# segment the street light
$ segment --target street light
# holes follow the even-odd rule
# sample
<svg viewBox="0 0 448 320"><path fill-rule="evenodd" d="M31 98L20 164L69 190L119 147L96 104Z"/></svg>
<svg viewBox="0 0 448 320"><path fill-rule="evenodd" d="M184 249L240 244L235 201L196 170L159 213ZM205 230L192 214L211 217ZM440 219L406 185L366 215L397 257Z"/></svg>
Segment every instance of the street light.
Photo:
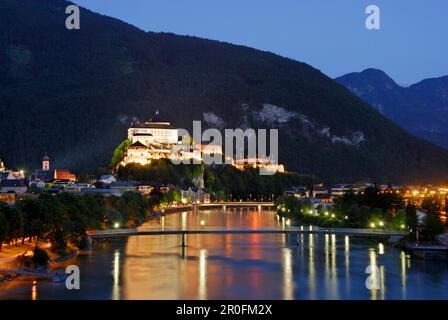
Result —
<svg viewBox="0 0 448 320"><path fill-rule="evenodd" d="M114 228L117 229L121 226L120 225L117 221L115 224L114 222Z"/></svg>

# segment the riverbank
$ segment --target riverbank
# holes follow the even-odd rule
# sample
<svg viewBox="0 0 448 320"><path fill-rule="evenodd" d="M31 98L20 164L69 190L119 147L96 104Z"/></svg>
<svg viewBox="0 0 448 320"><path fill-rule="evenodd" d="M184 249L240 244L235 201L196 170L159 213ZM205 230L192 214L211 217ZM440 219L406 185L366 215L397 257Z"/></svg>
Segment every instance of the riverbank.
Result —
<svg viewBox="0 0 448 320"><path fill-rule="evenodd" d="M68 252L58 253L52 251L49 243L41 242L38 246L39 249L43 250L47 253L50 260L47 266L41 266L30 268L25 266L27 262L31 261L35 247L35 243L29 243L7 246L3 248L2 252L0 252L0 281L9 281L23 275L38 277L51 278L51 272L62 267L69 260L77 255L78 251L70 247Z"/></svg>
<svg viewBox="0 0 448 320"><path fill-rule="evenodd" d="M193 210L193 206L191 205L182 205L184 206L169 207L165 209L162 210L162 209L153 210L152 213L154 215L161 215L175 213L186 211L191 211Z"/></svg>

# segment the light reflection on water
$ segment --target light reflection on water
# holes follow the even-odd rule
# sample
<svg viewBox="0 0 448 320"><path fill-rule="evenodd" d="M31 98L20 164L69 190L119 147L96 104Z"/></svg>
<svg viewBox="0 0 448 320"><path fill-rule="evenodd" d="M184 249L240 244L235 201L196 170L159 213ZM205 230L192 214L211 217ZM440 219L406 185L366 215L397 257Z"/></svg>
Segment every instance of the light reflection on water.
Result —
<svg viewBox="0 0 448 320"><path fill-rule="evenodd" d="M188 235L186 248L181 248L181 236L141 236L118 240L97 249L90 255L81 255L74 261L81 269L81 291L67 291L64 285L39 280L34 284L31 278L20 278L16 281L0 284L0 299L250 299L448 299L448 269L446 263L416 260L412 260L404 253L384 243L365 242L355 238L331 234L311 235ZM219 210L179 213L153 220L144 225L141 229L200 229L200 221L204 220L205 228L224 227L243 228L286 227L282 219L278 220L273 212L236 208L229 208L224 211ZM367 266L379 271L369 275L379 288L367 289Z"/></svg>

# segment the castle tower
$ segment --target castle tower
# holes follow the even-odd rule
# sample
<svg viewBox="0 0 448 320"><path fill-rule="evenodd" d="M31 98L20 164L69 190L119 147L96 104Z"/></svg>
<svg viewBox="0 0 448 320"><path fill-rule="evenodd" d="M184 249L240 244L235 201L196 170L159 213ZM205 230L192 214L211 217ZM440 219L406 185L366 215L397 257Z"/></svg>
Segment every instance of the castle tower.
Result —
<svg viewBox="0 0 448 320"><path fill-rule="evenodd" d="M43 156L42 165L42 170L45 171L49 171L50 169L50 159L47 155L46 153L44 157Z"/></svg>

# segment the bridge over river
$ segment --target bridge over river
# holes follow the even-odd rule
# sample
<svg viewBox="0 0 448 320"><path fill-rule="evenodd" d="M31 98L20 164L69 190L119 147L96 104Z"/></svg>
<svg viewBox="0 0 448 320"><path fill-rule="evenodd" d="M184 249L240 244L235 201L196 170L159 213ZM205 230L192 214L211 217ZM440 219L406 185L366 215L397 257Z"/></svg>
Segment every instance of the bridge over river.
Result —
<svg viewBox="0 0 448 320"><path fill-rule="evenodd" d="M221 202L199 203L194 205L194 206L200 209L210 208L217 207L222 207L224 210L229 207L246 207L244 208L251 207L258 208L259 211L263 208L267 208L274 207L276 203L272 202L268 202L250 201L245 202L241 201L227 201L225 202Z"/></svg>
<svg viewBox="0 0 448 320"><path fill-rule="evenodd" d="M90 231L87 233L90 240L96 239L119 238L133 236L150 236L173 235L181 235L182 243L182 247L186 247L186 235L203 234L207 235L214 234L218 235L227 234L238 234L242 235L259 234L286 234L290 235L309 234L328 234L345 235L371 237L379 237L377 236L392 238L402 237L408 234L407 232L384 230L367 229L347 228L327 228L311 227L305 228L302 227L298 228L294 227L284 228L259 228L255 229L239 228L211 228L189 229L174 229L152 230L125 229L121 230Z"/></svg>

